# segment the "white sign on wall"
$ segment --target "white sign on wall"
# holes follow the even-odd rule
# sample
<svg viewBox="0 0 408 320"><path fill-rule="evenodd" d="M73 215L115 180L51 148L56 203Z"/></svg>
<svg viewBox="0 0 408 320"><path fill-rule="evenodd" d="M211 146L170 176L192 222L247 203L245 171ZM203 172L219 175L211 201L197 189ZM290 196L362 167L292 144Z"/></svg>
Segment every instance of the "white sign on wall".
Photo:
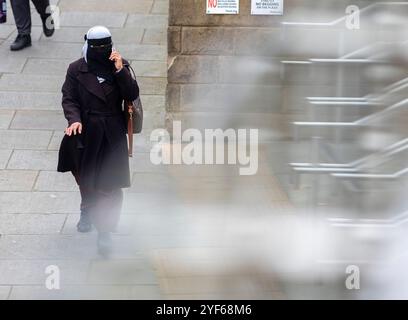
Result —
<svg viewBox="0 0 408 320"><path fill-rule="evenodd" d="M251 14L254 15L283 15L283 0L251 0Z"/></svg>
<svg viewBox="0 0 408 320"><path fill-rule="evenodd" d="M207 4L207 9L206 13L209 14L238 14L239 12L239 0L206 0Z"/></svg>

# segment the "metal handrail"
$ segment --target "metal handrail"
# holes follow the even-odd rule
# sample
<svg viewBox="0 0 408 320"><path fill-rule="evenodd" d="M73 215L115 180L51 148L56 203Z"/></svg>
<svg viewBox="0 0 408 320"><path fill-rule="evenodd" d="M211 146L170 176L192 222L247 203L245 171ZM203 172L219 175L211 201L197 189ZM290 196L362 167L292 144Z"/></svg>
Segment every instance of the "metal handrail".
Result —
<svg viewBox="0 0 408 320"><path fill-rule="evenodd" d="M329 127L354 127L362 125L374 119L383 117L388 114L388 113L404 106L408 103L408 99L405 99L396 103L380 111L362 118L358 120L351 122L307 122L297 121L292 123L297 126L309 126L318 127L322 126Z"/></svg>
<svg viewBox="0 0 408 320"><path fill-rule="evenodd" d="M332 173L331 175L335 177L344 178L349 178L370 179L396 179L408 174L408 168L406 168L401 170L394 173L388 174L379 174L359 173Z"/></svg>
<svg viewBox="0 0 408 320"><path fill-rule="evenodd" d="M360 166L364 163L368 161L372 158L377 156L377 157L381 156L384 157L396 154L408 149L408 138L405 138L386 147L379 151L369 155L363 157L348 163L343 164L339 163L289 163L290 166L298 169L303 168L314 168L343 169L347 169L349 170L358 166ZM310 171L309 169L305 171Z"/></svg>
<svg viewBox="0 0 408 320"><path fill-rule="evenodd" d="M391 94L399 91L408 87L408 77L397 81L387 86L381 90L381 93L375 94L369 94L363 97L307 97L306 99L312 104L352 104L365 103L370 104L369 100L374 101L378 101L386 97ZM370 103L377 104L376 102L372 102Z"/></svg>
<svg viewBox="0 0 408 320"><path fill-rule="evenodd" d="M379 227L385 227L383 226L392 227L396 227L408 222L408 211L402 213L397 216L387 219L354 219L332 218L327 219L333 226L352 227L361 226L368 227L366 226Z"/></svg>

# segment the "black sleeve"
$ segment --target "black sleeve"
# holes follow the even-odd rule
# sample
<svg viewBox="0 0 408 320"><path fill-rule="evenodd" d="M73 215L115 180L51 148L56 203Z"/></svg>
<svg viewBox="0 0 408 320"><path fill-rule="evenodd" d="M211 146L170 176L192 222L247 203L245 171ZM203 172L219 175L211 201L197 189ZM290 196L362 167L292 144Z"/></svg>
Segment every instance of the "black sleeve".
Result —
<svg viewBox="0 0 408 320"><path fill-rule="evenodd" d="M123 67L120 71L115 73L116 78L121 92L121 94L124 100L132 101L136 99L139 97L139 87L136 80L134 79L133 78L128 68L129 67L124 66Z"/></svg>
<svg viewBox="0 0 408 320"><path fill-rule="evenodd" d="M69 125L76 122L81 122L81 110L79 101L78 96L78 82L70 66L67 71L66 78L64 83L62 87L62 106L64 113L65 117L67 120Z"/></svg>

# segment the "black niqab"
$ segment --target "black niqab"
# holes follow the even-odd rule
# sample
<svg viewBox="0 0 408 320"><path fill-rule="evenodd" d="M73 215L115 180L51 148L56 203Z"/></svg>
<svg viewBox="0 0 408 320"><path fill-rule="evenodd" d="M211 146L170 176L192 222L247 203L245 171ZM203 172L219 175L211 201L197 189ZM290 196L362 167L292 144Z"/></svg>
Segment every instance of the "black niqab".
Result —
<svg viewBox="0 0 408 320"><path fill-rule="evenodd" d="M101 78L105 79L105 81L112 84L114 81L114 77L113 73L115 69L113 61L109 60L109 58L112 52L112 44L111 37L100 39L88 39L87 58L88 67L90 72Z"/></svg>

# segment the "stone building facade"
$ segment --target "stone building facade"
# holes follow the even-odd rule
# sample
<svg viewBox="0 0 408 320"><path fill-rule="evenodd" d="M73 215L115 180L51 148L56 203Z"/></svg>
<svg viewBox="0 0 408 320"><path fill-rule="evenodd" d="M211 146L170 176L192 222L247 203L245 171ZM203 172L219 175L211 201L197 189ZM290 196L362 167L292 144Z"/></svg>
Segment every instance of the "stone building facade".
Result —
<svg viewBox="0 0 408 320"><path fill-rule="evenodd" d="M372 42L375 34L365 29L350 31L345 28L343 23L332 25L323 25L345 15L345 8L349 5L356 5L361 8L370 5L371 1L348 1L284 0L284 16L251 15L251 0L240 0L239 15L216 15L206 14L206 0L170 0L168 38L168 83L166 96L167 100L166 107L169 123L174 119L182 119L188 125L199 127L215 127L248 126L273 129L272 134L278 138L286 138L289 133L288 121L304 118L304 100L306 96L318 94L331 96L338 94L338 85L336 76L337 66L326 64L317 65L312 68L309 63L284 64L284 61L307 61L314 58L335 58L359 48L367 42ZM345 66L347 75L351 80L348 85L343 86L342 94L363 95L373 90L369 81L361 81L361 66ZM307 22L311 25L297 25L292 22Z"/></svg>

